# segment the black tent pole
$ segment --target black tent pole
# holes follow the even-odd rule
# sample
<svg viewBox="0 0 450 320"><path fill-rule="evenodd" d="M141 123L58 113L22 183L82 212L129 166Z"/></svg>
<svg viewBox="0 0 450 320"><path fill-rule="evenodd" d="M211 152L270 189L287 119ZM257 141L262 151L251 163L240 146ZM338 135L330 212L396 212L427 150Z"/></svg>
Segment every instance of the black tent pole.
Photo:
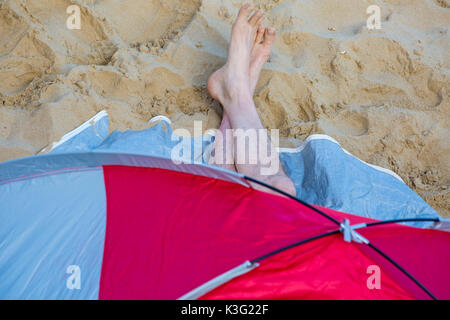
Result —
<svg viewBox="0 0 450 320"><path fill-rule="evenodd" d="M253 178L244 175L244 178L248 180L263 186L267 188L277 192L294 200L304 205L323 216L336 224L340 226L341 224L340 222L329 215L309 204L303 201L296 197L292 196L292 195L281 190L268 184Z"/></svg>

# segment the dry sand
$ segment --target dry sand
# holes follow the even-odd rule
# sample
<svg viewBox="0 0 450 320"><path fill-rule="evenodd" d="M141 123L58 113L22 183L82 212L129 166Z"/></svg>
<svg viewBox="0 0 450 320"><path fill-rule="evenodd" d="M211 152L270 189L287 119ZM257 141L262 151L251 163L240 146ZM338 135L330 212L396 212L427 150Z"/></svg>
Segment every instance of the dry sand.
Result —
<svg viewBox="0 0 450 320"><path fill-rule="evenodd" d="M278 35L273 53L262 74L255 96L257 108L265 126L282 130L282 146L297 146L311 133L325 133L335 138L348 150L365 161L393 170L441 214L450 216L450 0L255 0L254 4L266 10L265 25L276 27ZM192 128L193 120L203 120L205 129L217 127L220 119L220 107L208 96L205 84L209 75L225 62L231 25L243 1L207 0L10 0L0 2L0 161L33 154L103 109L109 110L111 130L147 129L149 118L160 114L169 116L176 127ZM69 30L66 26L66 7L77 3L81 9L81 30ZM381 30L368 31L366 8L373 3L381 8Z"/></svg>

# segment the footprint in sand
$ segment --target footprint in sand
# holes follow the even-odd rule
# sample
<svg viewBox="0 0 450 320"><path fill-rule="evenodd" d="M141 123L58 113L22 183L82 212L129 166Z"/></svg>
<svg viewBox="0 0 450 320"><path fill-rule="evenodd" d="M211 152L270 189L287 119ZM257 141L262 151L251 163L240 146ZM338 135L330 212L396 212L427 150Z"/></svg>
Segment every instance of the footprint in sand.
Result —
<svg viewBox="0 0 450 320"><path fill-rule="evenodd" d="M184 29L197 11L201 4L201 0L186 0L182 1L170 0L151 1L145 0L122 1L112 0L103 0L89 6L92 10L106 18L110 25L123 41L129 44L168 39L176 32Z"/></svg>
<svg viewBox="0 0 450 320"><path fill-rule="evenodd" d="M72 1L66 0L52 0L42 1L26 0L22 7L29 19L43 26L46 37L42 40L50 44L56 55L60 64L106 64L115 50L105 31L100 19L94 17L88 8L80 5L81 21L81 30L72 30L67 28L66 23L69 16L66 11L69 6L73 5Z"/></svg>
<svg viewBox="0 0 450 320"><path fill-rule="evenodd" d="M334 136L344 135L345 136L360 136L364 135L368 133L369 123L368 119L354 111L342 111L338 116L333 119L322 119L318 121L318 127L322 130L327 134Z"/></svg>
<svg viewBox="0 0 450 320"><path fill-rule="evenodd" d="M53 55L50 49L31 32L29 26L24 19L8 8L0 8L0 95L11 95L16 94L22 91L36 78L43 74L53 63Z"/></svg>

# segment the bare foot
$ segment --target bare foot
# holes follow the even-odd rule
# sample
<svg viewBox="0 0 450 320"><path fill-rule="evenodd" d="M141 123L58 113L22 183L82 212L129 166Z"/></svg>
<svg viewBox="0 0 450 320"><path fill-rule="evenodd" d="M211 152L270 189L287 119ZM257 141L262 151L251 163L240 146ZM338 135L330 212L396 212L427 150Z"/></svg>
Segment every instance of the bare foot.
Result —
<svg viewBox="0 0 450 320"><path fill-rule="evenodd" d="M227 61L224 66L212 74L208 80L207 85L208 90L211 96L222 104L222 106L229 105L234 101L238 100L243 97L251 99L252 95L250 89L250 70L251 53L254 45L258 27L262 19L263 13L260 9L249 19L250 14L253 8L252 4L246 4L241 7L236 20L232 28L231 36Z"/></svg>
<svg viewBox="0 0 450 320"><path fill-rule="evenodd" d="M274 28L266 28L261 25L259 25L251 53L249 73L250 85L250 89L253 95L255 90L257 82L259 78L260 73L264 65L267 61L269 57L272 47L276 37L276 33Z"/></svg>

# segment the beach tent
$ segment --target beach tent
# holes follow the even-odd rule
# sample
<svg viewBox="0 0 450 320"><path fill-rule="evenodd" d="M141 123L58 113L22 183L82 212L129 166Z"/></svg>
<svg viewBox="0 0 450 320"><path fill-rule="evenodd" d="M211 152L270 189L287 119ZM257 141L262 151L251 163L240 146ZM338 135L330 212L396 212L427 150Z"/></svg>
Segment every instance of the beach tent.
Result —
<svg viewBox="0 0 450 320"><path fill-rule="evenodd" d="M149 130L109 133L107 112L101 112L48 148L49 153L0 163L0 299L417 299L450 299L450 236L447 220L440 217L392 173L366 164L347 153L334 140L318 136L306 142L302 148L285 152L284 164L289 175L294 179L300 199L311 186L323 188L316 192L314 206L301 200L253 189L248 181L258 182L240 174L205 165L205 159L195 159L195 152L183 152L175 162L169 156L175 144L187 141L173 135L167 120L157 119ZM334 152L335 164L342 164L341 172L357 171L355 186L342 177L350 188L338 190L331 180L335 169L320 165L325 152ZM207 155L213 137L191 138L189 146L200 144ZM319 177L330 180L327 187L322 180L318 185L311 181ZM316 167L316 174L309 178L306 166ZM353 214L335 210L350 205ZM325 209L320 201L332 203ZM351 194L338 198L338 192ZM369 188L361 183L367 180Z"/></svg>

